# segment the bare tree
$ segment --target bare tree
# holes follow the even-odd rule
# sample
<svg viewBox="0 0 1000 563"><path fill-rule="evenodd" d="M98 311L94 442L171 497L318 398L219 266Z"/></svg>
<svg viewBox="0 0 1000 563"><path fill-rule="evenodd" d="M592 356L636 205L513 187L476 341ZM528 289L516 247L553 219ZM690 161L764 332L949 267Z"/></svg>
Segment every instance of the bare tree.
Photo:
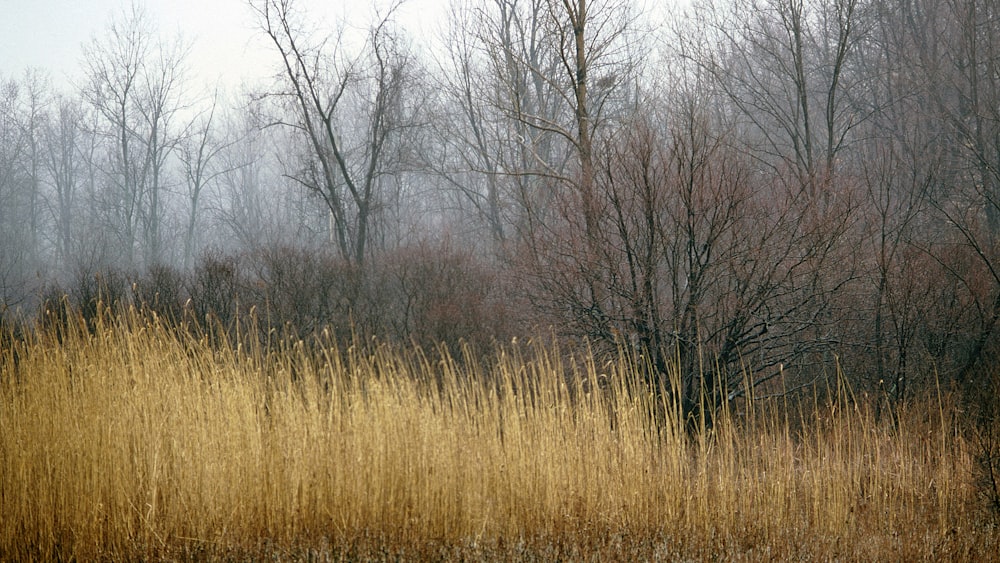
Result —
<svg viewBox="0 0 1000 563"><path fill-rule="evenodd" d="M42 195L43 171L42 167L43 131L48 116L49 94L49 83L43 72L29 68L20 80L0 78L0 179L0 237L3 241L0 250L0 300L8 304L21 303L31 296L44 272L43 247L44 220Z"/></svg>
<svg viewBox="0 0 1000 563"><path fill-rule="evenodd" d="M0 234L4 242L0 247L0 311L21 303L25 296L25 262L27 258L27 234L18 216L25 208L23 201L24 178L21 164L24 154L27 150L22 128L19 110L21 93L21 86L16 80L0 78Z"/></svg>
<svg viewBox="0 0 1000 563"><path fill-rule="evenodd" d="M26 180L27 216L28 221L29 247L28 252L32 262L37 262L41 251L40 242L42 214L41 192L43 152L43 129L48 116L51 84L46 75L37 69L28 69L23 76L24 95L21 121L22 137L25 141L24 168L24 176Z"/></svg>
<svg viewBox="0 0 1000 563"><path fill-rule="evenodd" d="M143 229L146 266L160 264L165 258L163 246L164 238L164 190L167 180L167 165L180 140L186 136L189 123L181 121L180 114L185 109L184 92L184 62L188 48L182 38L178 37L171 41L158 40L151 60L146 62L140 85L137 108L145 134L139 137L144 150L144 174L147 182L145 204L142 208Z"/></svg>
<svg viewBox="0 0 1000 563"><path fill-rule="evenodd" d="M938 285L952 288L954 307L946 313L951 319L935 340L951 343L947 353L938 358L942 376L954 375L962 385L975 383L972 373L990 355L1000 317L1000 285L997 236L1000 231L1000 109L999 43L997 39L1000 22L994 3L977 0L922 1L900 2L887 0L879 3L883 15L881 36L884 50L883 76L891 77L897 90L892 111L882 123L894 133L894 140L918 161L936 163L934 174L929 178L926 193L934 225L915 241L942 270Z"/></svg>
<svg viewBox="0 0 1000 563"><path fill-rule="evenodd" d="M331 235L342 257L358 265L363 264L369 252L376 216L380 211L380 190L384 178L398 172L398 163L392 161L390 147L412 124L407 121L403 108L412 60L392 22L395 4L369 30L359 54L352 53L343 30L333 37L316 40L308 33L293 0L262 0L249 3L280 57L283 88L276 96L288 102L290 116L276 121L300 132L307 148L304 164L290 177L324 201L331 215L333 231Z"/></svg>
<svg viewBox="0 0 1000 563"><path fill-rule="evenodd" d="M235 244L247 248L252 248L256 245L274 242L268 234L269 217L268 200L273 204L274 198L267 198L264 185L268 183L269 168L266 159L267 131L261 128L251 112L240 112L237 116L227 119L227 128L234 139L220 155L222 172L217 179L220 187L219 200L216 205L217 220L221 222Z"/></svg>
<svg viewBox="0 0 1000 563"><path fill-rule="evenodd" d="M507 180L503 175L505 147L510 146L510 139L504 135L510 130L504 126L505 118L497 108L497 98L500 94L488 77L480 42L469 30L476 20L473 8L454 4L450 15L448 32L443 41L447 56L440 62L438 108L432 121L434 129L434 143L427 148L425 166L445 182L458 197L448 204L462 213L470 206L473 214L484 223L494 244L502 244L507 236L505 209L509 195L503 192Z"/></svg>
<svg viewBox="0 0 1000 563"><path fill-rule="evenodd" d="M186 48L180 39L169 43L159 41L141 5L134 4L111 23L103 37L95 39L84 48L86 83L83 92L85 98L101 115L107 128L105 132L111 149L106 173L110 182L109 205L113 208L115 226L128 263L134 265L136 246L141 246L146 264L151 265L163 259L162 239L163 189L167 161L181 135L175 118L182 108L183 64Z"/></svg>
<svg viewBox="0 0 1000 563"><path fill-rule="evenodd" d="M56 257L62 264L65 273L74 252L76 230L81 226L77 219L80 189L84 181L83 160L82 150L85 136L82 123L84 116L80 100L75 98L63 96L57 99L52 117L44 131L45 146L44 165L52 191L49 207L55 229L55 239Z"/></svg>
<svg viewBox="0 0 1000 563"><path fill-rule="evenodd" d="M538 255L546 267L535 275L551 314L566 321L566 330L610 347L626 343L635 346L649 361L652 376L663 389L681 398L686 414L703 413L708 419L721 402L747 393L784 373L782 367L817 365L839 345L831 332L841 319L837 298L855 277L847 242L851 213L835 212L821 218L805 212L807 199L797 190L768 190L775 178L758 170L750 156L741 153L735 140L719 134L707 111L692 97L686 103L668 106L672 118L638 118L602 144L596 161L595 192L600 219L598 239L586 241L584 212L578 201L568 202L565 226L546 240ZM817 373L805 367L803 376ZM594 251L590 260L579 259Z"/></svg>
<svg viewBox="0 0 1000 563"><path fill-rule="evenodd" d="M696 13L696 17L679 23L676 35L682 57L689 59L715 81L716 87L730 104L742 128L751 134L753 150L769 166L792 169L798 184L815 196L823 186L831 186L838 159L852 129L869 116L857 113L844 94L858 78L850 74L850 61L857 44L866 33L861 20L861 0L837 0L833 2L816 2L805 0L738 0L734 2L710 3ZM692 27L702 29L700 33L689 33Z"/></svg>
<svg viewBox="0 0 1000 563"><path fill-rule="evenodd" d="M184 236L184 247L183 262L185 269L191 267L196 245L196 236L198 232L199 213L205 189L222 175L231 171L223 161L222 157L227 149L239 139L232 132L228 139L221 134L215 121L219 95L215 94L209 108L194 121L188 135L179 142L178 153L184 179L185 193L188 205L188 215Z"/></svg>
<svg viewBox="0 0 1000 563"><path fill-rule="evenodd" d="M556 194L563 189L577 191L585 202L591 200L594 138L612 122L611 117L632 111L626 94L637 74L639 60L631 50L640 41L635 16L627 2L564 2L557 0L485 0L471 6L453 8L442 75L441 159L436 152L435 171L444 176L467 203L483 218L495 242L508 240L508 228L524 238L548 222Z"/></svg>

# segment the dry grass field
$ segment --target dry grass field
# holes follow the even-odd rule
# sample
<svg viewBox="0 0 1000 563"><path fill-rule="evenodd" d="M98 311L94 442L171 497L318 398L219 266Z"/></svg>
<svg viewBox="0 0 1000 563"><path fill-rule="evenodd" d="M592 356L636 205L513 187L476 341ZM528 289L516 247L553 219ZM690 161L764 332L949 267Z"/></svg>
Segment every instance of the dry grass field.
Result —
<svg viewBox="0 0 1000 563"><path fill-rule="evenodd" d="M568 363L554 350L531 344L513 345L490 362L440 360L384 347L319 347L291 341L261 347L218 346L218 339L172 330L134 314L97 324L93 330L45 331L5 344L0 359L0 560L597 560L990 560L1000 553L997 531L976 490L972 445L964 438L946 394L903 407L896 421L880 420L844 388L793 417L766 401L737 415L723 413L713 428L687 433L679 423L669 397L658 400L640 382L633 362L625 355L615 364Z"/></svg>

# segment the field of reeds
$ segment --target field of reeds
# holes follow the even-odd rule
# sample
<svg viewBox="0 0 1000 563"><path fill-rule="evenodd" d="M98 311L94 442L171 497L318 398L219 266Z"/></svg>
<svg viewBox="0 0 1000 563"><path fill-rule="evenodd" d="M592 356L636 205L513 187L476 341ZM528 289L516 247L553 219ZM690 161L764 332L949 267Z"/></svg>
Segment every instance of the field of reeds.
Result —
<svg viewBox="0 0 1000 563"><path fill-rule="evenodd" d="M414 352L386 346L273 338L271 343L242 345L221 336L174 329L134 314L6 338L0 358L0 560L154 560L341 559L665 560L990 560L1000 552L994 521L979 496L973 451L949 394L941 393L899 408L896 416L879 416L846 388L833 389L823 398L793 406L771 399L733 405L707 427L691 429L679 421L670 396L644 386L636 361L623 353L616 361L570 360L549 346L515 342L487 360Z"/></svg>

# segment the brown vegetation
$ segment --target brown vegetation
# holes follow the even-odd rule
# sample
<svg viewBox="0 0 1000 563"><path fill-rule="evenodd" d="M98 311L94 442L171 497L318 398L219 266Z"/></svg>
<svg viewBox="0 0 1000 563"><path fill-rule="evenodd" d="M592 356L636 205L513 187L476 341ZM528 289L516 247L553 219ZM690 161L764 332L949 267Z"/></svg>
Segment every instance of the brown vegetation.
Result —
<svg viewBox="0 0 1000 563"><path fill-rule="evenodd" d="M854 395L842 378L827 398L791 405L759 400L727 405L713 426L688 434L677 416L677 398L650 392L643 376L645 361L623 351L607 364L589 355L568 359L557 350L529 343L509 345L488 362L465 357L463 367L446 355L439 361L400 348L325 345L307 346L297 339L245 347L212 345L213 338L177 331L132 313L120 318L98 315L90 330L32 332L2 351L0 379L0 558L7 560L340 558L355 559L728 559L983 560L998 552L995 524L977 486L975 451L949 393L933 394L900 407L896 417L875 418L868 402Z"/></svg>

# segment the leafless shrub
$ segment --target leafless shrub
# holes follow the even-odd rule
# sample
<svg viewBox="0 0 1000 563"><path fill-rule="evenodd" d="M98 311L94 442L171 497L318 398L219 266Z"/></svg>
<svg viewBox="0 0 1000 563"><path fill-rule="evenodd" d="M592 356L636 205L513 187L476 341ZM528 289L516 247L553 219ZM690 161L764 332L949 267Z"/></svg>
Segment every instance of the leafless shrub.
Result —
<svg viewBox="0 0 1000 563"><path fill-rule="evenodd" d="M92 325L99 316L109 311L114 312L119 311L129 304L129 285L126 275L119 270L112 267L105 267L92 272L83 269L79 269L72 285L68 292L69 302L88 325Z"/></svg>
<svg viewBox="0 0 1000 563"><path fill-rule="evenodd" d="M779 182L770 170L762 170L714 127L707 114L692 102L666 123L640 118L605 143L597 159L595 185L601 229L585 229L584 202L570 194L561 198L559 221L532 235L520 263L538 305L552 315L564 334L577 335L612 350L622 344L633 346L648 360L651 373L664 388L683 397L687 412L711 412L722 403L789 375L799 378L794 384L807 383L834 363L838 342L836 328L849 306L841 296L857 276L854 251L850 236L854 210L852 199L829 188L818 196L792 182ZM668 380L671 364L680 366L680 381Z"/></svg>
<svg viewBox="0 0 1000 563"><path fill-rule="evenodd" d="M154 313L169 322L177 323L183 318L186 295L184 288L184 277L180 271L167 265L155 265L147 270L144 275L138 277L132 284L133 298L137 307L148 313Z"/></svg>
<svg viewBox="0 0 1000 563"><path fill-rule="evenodd" d="M442 344L456 350L464 342L478 349L489 350L496 339L504 340L510 333L509 315L505 314L505 296L501 295L497 271L468 252L452 246L424 241L380 254L372 263L362 268L329 251L294 247L285 245L260 249L248 255L248 269L251 278L244 293L243 307L255 306L262 321L268 326L304 336L324 331L341 341L374 338L404 344L416 344L429 351Z"/></svg>
<svg viewBox="0 0 1000 563"><path fill-rule="evenodd" d="M481 350L489 350L497 340L504 341L511 333L509 315L505 312L506 300L502 294L497 272L467 251L456 248L449 243L434 243L426 241L403 247L386 255L374 271L368 287L370 294L369 315L385 335L404 342L413 342L427 350L442 344L456 351L463 342Z"/></svg>
<svg viewBox="0 0 1000 563"><path fill-rule="evenodd" d="M351 339L353 308L359 303L361 296L359 269L329 251L285 245L257 249L250 256L250 272L254 278L248 289L248 294L258 307L268 326L289 328L301 335L306 335L328 327L340 338Z"/></svg>
<svg viewBox="0 0 1000 563"><path fill-rule="evenodd" d="M203 326L217 324L228 329L233 327L240 309L240 296L239 292L242 282L239 257L219 251L205 251L190 274L186 287L190 300L189 306L196 323L204 323Z"/></svg>

